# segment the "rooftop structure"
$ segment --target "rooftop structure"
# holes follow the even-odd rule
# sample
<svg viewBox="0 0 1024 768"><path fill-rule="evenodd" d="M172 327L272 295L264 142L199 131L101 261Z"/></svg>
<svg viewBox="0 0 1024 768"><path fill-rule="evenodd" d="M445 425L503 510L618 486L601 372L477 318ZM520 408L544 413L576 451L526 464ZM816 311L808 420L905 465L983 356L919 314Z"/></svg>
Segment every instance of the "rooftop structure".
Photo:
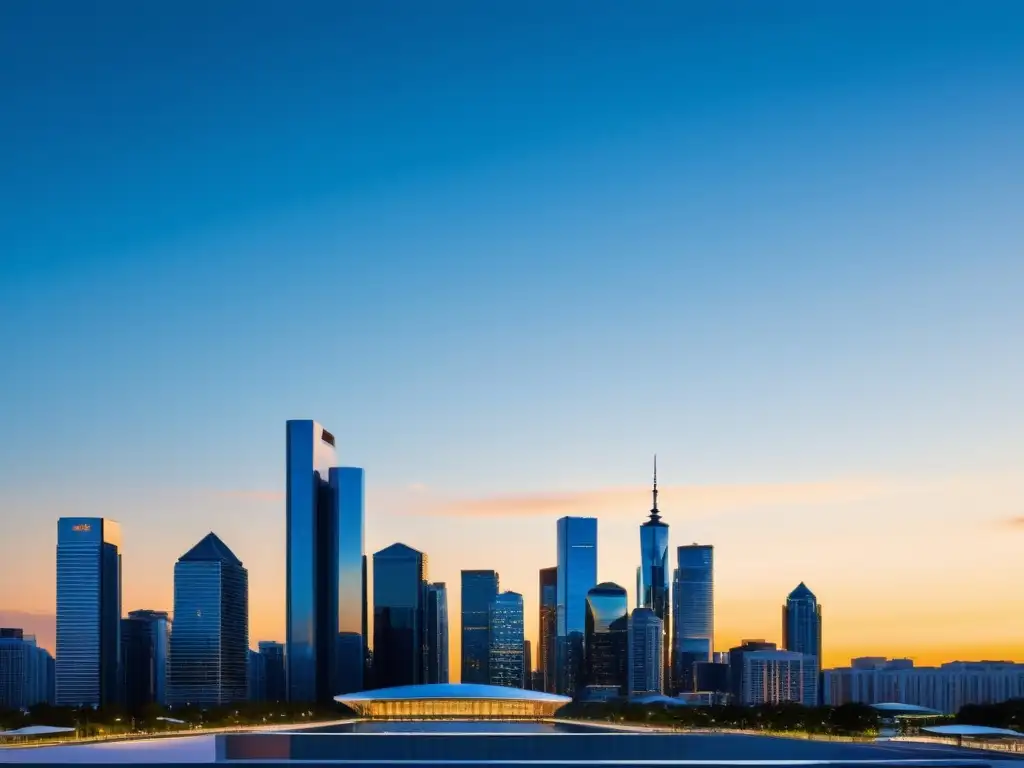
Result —
<svg viewBox="0 0 1024 768"><path fill-rule="evenodd" d="M556 710L572 701L569 697L511 687L476 684L427 684L395 687L336 696L335 700L353 709L363 717L386 719L463 718L540 719L553 717Z"/></svg>

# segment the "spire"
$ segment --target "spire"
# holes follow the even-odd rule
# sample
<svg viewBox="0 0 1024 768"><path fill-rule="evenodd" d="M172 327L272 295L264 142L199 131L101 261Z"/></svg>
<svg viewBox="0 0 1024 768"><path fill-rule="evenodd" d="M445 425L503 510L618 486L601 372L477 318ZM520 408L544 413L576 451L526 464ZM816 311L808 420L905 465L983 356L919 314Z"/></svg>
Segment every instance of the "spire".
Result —
<svg viewBox="0 0 1024 768"><path fill-rule="evenodd" d="M652 490L653 504L650 514L651 521L656 523L660 521L660 514L658 509L657 468L657 457L655 453L654 458L654 463L653 486Z"/></svg>

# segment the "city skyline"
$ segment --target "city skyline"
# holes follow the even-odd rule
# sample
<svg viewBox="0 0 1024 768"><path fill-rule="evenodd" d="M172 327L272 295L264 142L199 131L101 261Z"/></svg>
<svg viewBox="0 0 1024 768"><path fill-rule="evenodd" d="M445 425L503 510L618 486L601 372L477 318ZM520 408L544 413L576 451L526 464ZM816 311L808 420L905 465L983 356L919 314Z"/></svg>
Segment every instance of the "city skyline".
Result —
<svg viewBox="0 0 1024 768"><path fill-rule="evenodd" d="M365 467L365 554L402 542L430 556L430 579L448 585L451 679L460 676L460 571L492 568L524 601L525 633L538 651L538 570L556 564L554 521L566 515L598 518L598 579L624 585L634 606L639 526L647 516L651 453L659 453L659 508L675 547L696 543L714 546L716 650L754 636L782 644L779 604L802 581L828 610L822 666L844 666L852 656L913 656L920 663L1022 657L1024 367L1017 346L1024 319L1021 223L1024 9L1019 2L889 4L882 15L854 0L746 8L656 0L643 14L612 0L594 0L584 15L566 5L380 8L311 0L308 13L282 15L256 0L242 14L221 4L197 12L117 0L60 14L23 2L0 25L9 120L0 124L10 183L0 188L0 311L4 440L0 461L0 626L23 627L53 651L56 520L73 516L117 519L122 529L123 610L171 610L174 560L213 529L249 567L251 640L286 640L287 575L282 426L290 418L314 418L336 435L338 466Z"/></svg>

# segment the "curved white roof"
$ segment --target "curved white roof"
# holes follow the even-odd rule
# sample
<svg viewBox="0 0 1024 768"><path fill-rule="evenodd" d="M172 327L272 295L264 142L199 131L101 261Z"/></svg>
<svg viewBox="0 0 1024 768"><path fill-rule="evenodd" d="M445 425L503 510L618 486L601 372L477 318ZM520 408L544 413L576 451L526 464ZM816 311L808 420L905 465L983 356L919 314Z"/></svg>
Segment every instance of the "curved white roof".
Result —
<svg viewBox="0 0 1024 768"><path fill-rule="evenodd" d="M957 736L975 736L979 737L990 736L994 736L1024 738L1024 733L1007 729L970 725L952 724L954 725L946 725L921 728L921 730L938 735Z"/></svg>
<svg viewBox="0 0 1024 768"><path fill-rule="evenodd" d="M912 714L931 714L938 715L942 713L940 711L921 706L896 702L884 702L870 705L874 709L884 712L892 712Z"/></svg>
<svg viewBox="0 0 1024 768"><path fill-rule="evenodd" d="M513 700L558 703L569 703L572 698L548 693L507 687L478 684L424 684L394 687L335 696L335 700L342 703L390 700L425 700L436 699L449 700L458 699Z"/></svg>
<svg viewBox="0 0 1024 768"><path fill-rule="evenodd" d="M13 730L0 732L0 736L23 736L46 735L75 732L76 728L66 727L40 726L28 726Z"/></svg>

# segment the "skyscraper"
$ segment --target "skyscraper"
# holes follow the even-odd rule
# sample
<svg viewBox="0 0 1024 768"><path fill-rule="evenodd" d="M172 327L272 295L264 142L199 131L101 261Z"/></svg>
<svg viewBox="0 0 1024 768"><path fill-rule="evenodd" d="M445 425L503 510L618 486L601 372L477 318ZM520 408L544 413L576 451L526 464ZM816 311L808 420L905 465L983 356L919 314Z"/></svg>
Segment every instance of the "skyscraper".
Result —
<svg viewBox="0 0 1024 768"><path fill-rule="evenodd" d="M714 635L713 547L694 544L677 548L677 566L674 579L672 632L673 640L673 683L677 692L692 692L697 690L694 674L694 664L712 661Z"/></svg>
<svg viewBox="0 0 1024 768"><path fill-rule="evenodd" d="M803 655L802 673L803 679L802 703L806 706L816 706L820 703L819 684L821 649L821 608L814 595L802 581L789 595L783 609L783 647L788 651L796 652Z"/></svg>
<svg viewBox="0 0 1024 768"><path fill-rule="evenodd" d="M508 591L497 595L491 603L489 611L489 658L488 662L489 682L492 685L517 688L523 688L525 684L525 648L523 603L522 594Z"/></svg>
<svg viewBox="0 0 1024 768"><path fill-rule="evenodd" d="M256 650L249 649L247 656L247 699L251 702L263 702L267 700L266 691L266 657Z"/></svg>
<svg viewBox="0 0 1024 768"><path fill-rule="evenodd" d="M373 555L374 629L374 668L376 685L381 688L423 683L426 668L425 597L428 568L427 555L401 543L395 543Z"/></svg>
<svg viewBox="0 0 1024 768"><path fill-rule="evenodd" d="M744 657L748 653L760 651L776 650L776 644L762 639L746 639L741 641L741 645L731 648L728 653L729 679L729 692L735 702L741 702L746 687Z"/></svg>
<svg viewBox="0 0 1024 768"><path fill-rule="evenodd" d="M444 582L427 584L425 609L426 615L425 623L426 629L427 665L424 683L449 683L449 630L446 586Z"/></svg>
<svg viewBox="0 0 1024 768"><path fill-rule="evenodd" d="M170 630L171 626L167 611L137 610L129 612L128 617L121 621L122 668L124 683L124 706L129 713L138 713L148 704L167 704L167 694Z"/></svg>
<svg viewBox="0 0 1024 768"><path fill-rule="evenodd" d="M662 521L658 507L657 472L657 463L655 455L652 495L653 501L649 519L640 526L641 563L638 581L638 606L649 608L662 620L662 625L665 636L662 644L666 669L669 664L669 594L669 526Z"/></svg>
<svg viewBox="0 0 1024 768"><path fill-rule="evenodd" d="M633 696L664 694L664 682L663 645L664 639L663 624L660 618L649 608L636 608L631 614L628 624L627 695Z"/></svg>
<svg viewBox="0 0 1024 768"><path fill-rule="evenodd" d="M461 649L461 682L466 683L487 683L490 678L488 669L489 649L489 607L499 592L499 576L494 570L462 570L461 575Z"/></svg>
<svg viewBox="0 0 1024 768"><path fill-rule="evenodd" d="M25 636L21 629L0 628L0 710L22 710L38 704L53 703L52 679L53 673L53 659L46 650L38 647L33 636Z"/></svg>
<svg viewBox="0 0 1024 768"><path fill-rule="evenodd" d="M556 689L555 678L557 637L557 567L550 567L539 570L539 632L538 667L542 683L539 689L553 694Z"/></svg>
<svg viewBox="0 0 1024 768"><path fill-rule="evenodd" d="M275 641L259 641L257 650L264 659L265 679L265 700L271 702L287 702L287 691L285 683L285 645Z"/></svg>
<svg viewBox="0 0 1024 768"><path fill-rule="evenodd" d="M246 700L248 693L248 574L242 563L212 531L177 561L174 570L174 621L170 647L169 704L215 706Z"/></svg>
<svg viewBox="0 0 1024 768"><path fill-rule="evenodd" d="M60 518L58 524L56 599L56 703L60 706L83 706L104 707L116 704L120 694L121 544L121 531L118 523L102 518Z"/></svg>
<svg viewBox="0 0 1024 768"><path fill-rule="evenodd" d="M286 678L290 702L330 701L335 694L362 689L366 643L363 497L363 469L335 467L335 436L311 420L291 420L286 424L286 646Z"/></svg>
<svg viewBox="0 0 1024 768"><path fill-rule="evenodd" d="M615 688L618 695L625 691L627 683L628 600L626 590L617 584L606 582L597 585L588 591L586 606L585 639L585 685L589 687Z"/></svg>
<svg viewBox="0 0 1024 768"><path fill-rule="evenodd" d="M556 623L557 639L556 672L558 693L575 696L582 684L583 668L583 650L586 614L586 599L588 591L597 584L597 518L563 517L557 521L557 559Z"/></svg>
<svg viewBox="0 0 1024 768"><path fill-rule="evenodd" d="M800 702L803 694L803 654L794 652L774 650L749 651L743 655L743 688L740 700L743 705L752 706L790 702Z"/></svg>

